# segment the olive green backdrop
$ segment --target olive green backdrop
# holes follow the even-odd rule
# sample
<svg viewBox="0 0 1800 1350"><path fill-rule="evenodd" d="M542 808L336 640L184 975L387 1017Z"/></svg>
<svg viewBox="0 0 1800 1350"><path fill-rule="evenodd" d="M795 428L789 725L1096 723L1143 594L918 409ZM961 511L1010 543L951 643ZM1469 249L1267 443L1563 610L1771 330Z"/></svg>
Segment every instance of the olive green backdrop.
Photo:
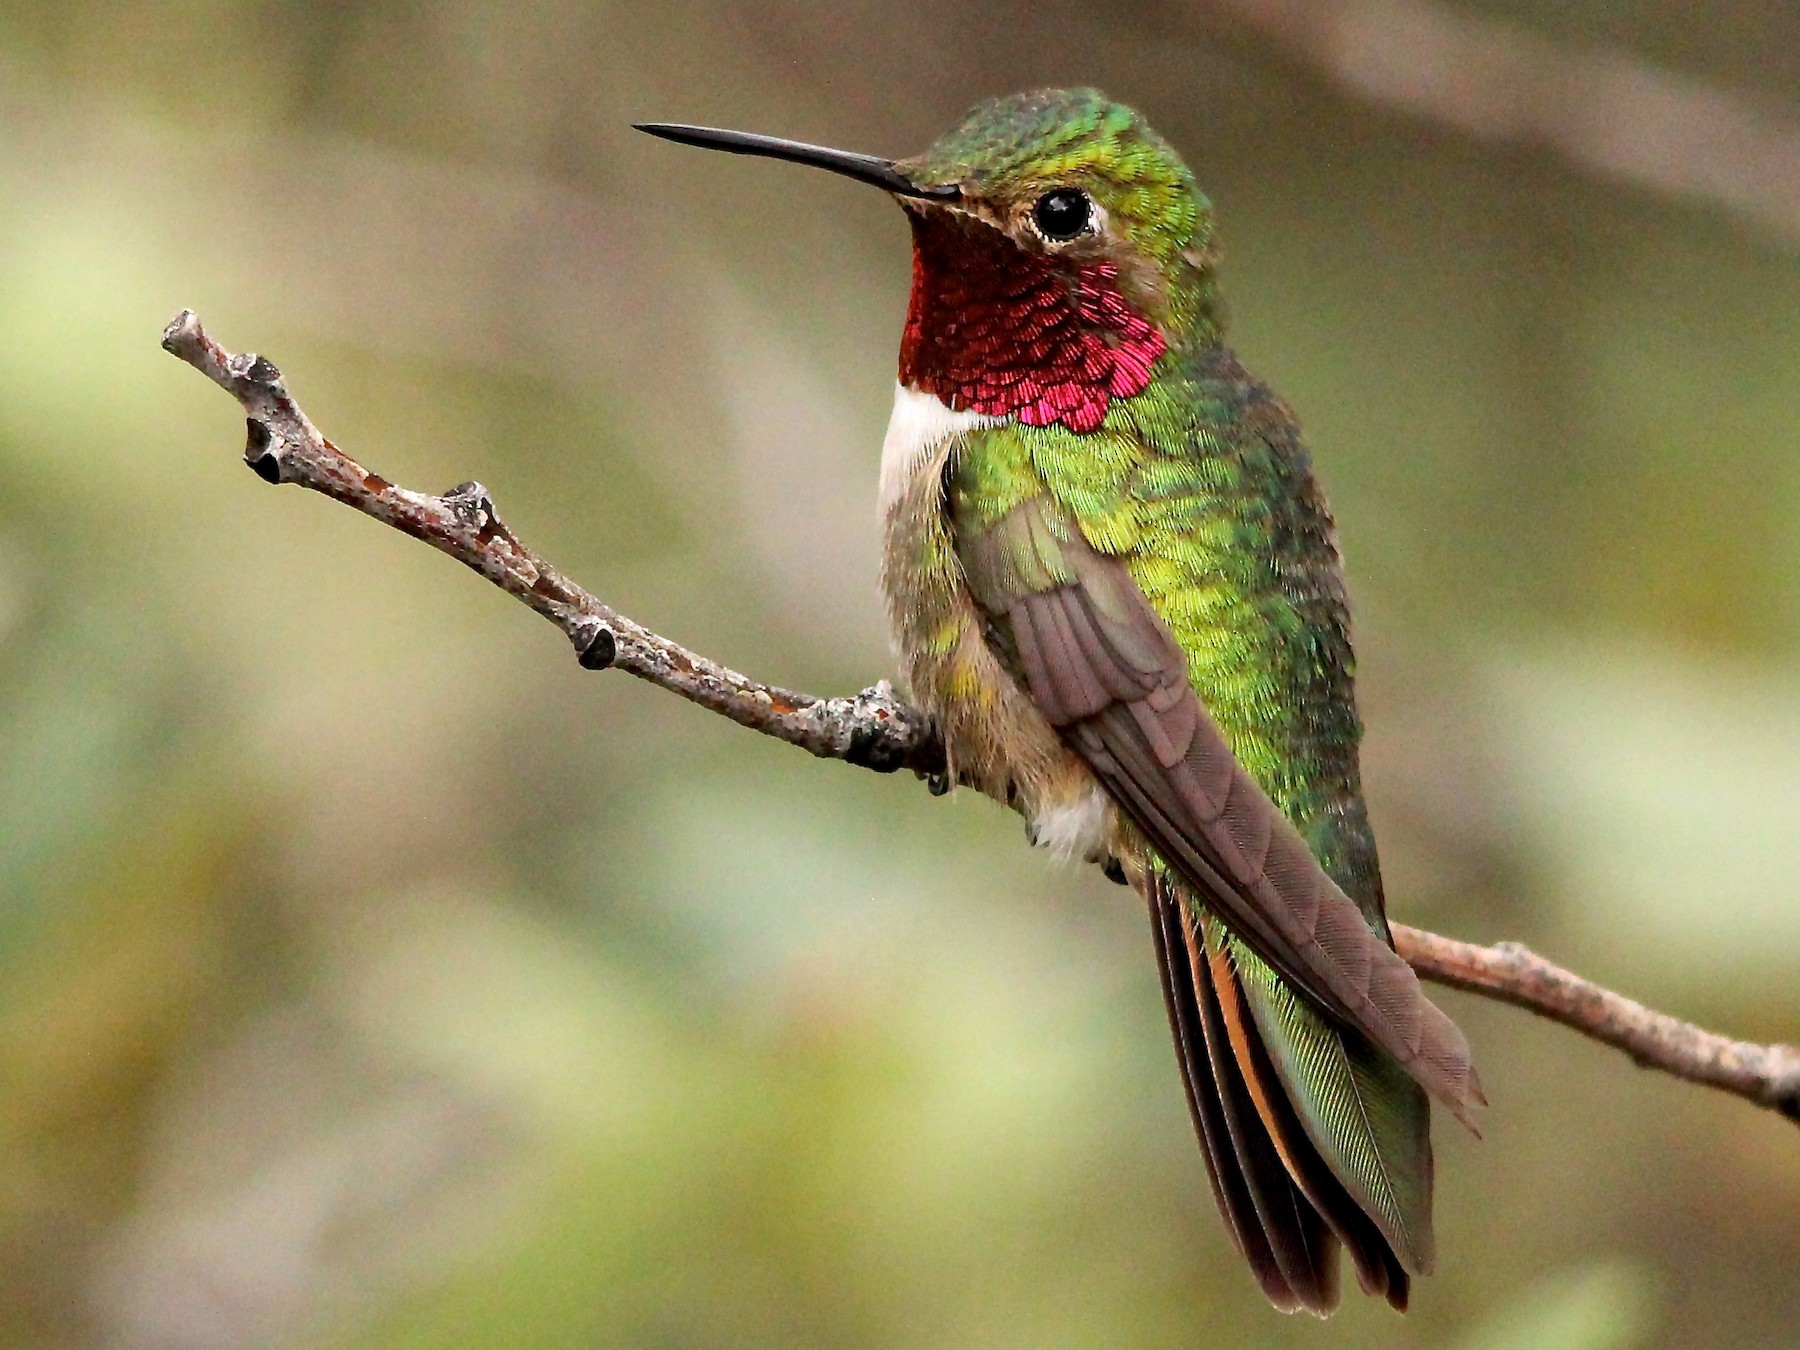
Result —
<svg viewBox="0 0 1800 1350"><path fill-rule="evenodd" d="M157 350L160 326L185 304L228 346L270 354L325 432L391 480L435 490L478 476L522 535L629 615L762 679L845 693L890 672L875 584L874 481L909 273L904 220L879 194L788 166L698 155L630 133L630 119L688 119L910 154L978 97L1043 82L1092 82L1137 105L1186 153L1221 214L1236 345L1300 410L1338 515L1357 608L1371 797L1397 918L1472 939L1517 938L1649 1003L1758 1040L1800 1035L1800 229L1626 181L1550 144L1470 133L1362 98L1259 30L1200 5L946 4L8 3L0 20L0 1345L26 1347L1443 1347L1447 1350L1627 1350L1794 1345L1800 1317L1800 1132L1767 1112L1659 1077L1521 1013L1450 993L1494 1102L1482 1143L1439 1126L1440 1267L1405 1320L1356 1299L1327 1327L1268 1313L1215 1216L1179 1092L1143 915L1129 893L1026 851L1017 821L984 801L810 760L616 674L584 674L551 629L450 561L315 496L264 487L238 463L243 422L226 396ZM1618 2L1485 11L1601 64L1621 53L1800 127L1800 28L1789 6Z"/></svg>

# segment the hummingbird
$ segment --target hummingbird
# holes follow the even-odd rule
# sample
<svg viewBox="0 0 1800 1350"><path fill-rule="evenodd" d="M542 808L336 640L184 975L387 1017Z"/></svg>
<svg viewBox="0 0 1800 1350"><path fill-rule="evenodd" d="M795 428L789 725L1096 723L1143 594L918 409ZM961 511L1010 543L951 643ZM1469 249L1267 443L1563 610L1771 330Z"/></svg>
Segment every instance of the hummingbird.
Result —
<svg viewBox="0 0 1800 1350"><path fill-rule="evenodd" d="M886 190L907 213L913 240L913 276L879 477L883 588L905 689L941 731L951 780L1018 811L1034 844L1098 866L1144 898L1180 1071L1211 1190L1231 1236L1274 1307L1325 1316L1339 1304L1340 1247L1364 1290L1405 1311L1412 1278L1433 1268L1431 1100L1472 1129L1483 1095L1466 1040L1392 948L1375 842L1362 791L1348 603L1333 521L1293 414L1226 346L1213 209L1180 156L1134 111L1091 89L1045 89L981 102L921 155L898 161L738 131L655 122L637 129L690 145L811 165Z"/></svg>

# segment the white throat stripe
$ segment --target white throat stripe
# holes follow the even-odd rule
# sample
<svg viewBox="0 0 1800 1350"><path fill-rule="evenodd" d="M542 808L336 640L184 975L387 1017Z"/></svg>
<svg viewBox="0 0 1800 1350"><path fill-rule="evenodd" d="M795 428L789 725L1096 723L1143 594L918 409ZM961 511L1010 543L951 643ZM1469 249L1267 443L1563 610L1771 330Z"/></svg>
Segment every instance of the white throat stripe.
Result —
<svg viewBox="0 0 1800 1350"><path fill-rule="evenodd" d="M911 477L947 439L975 429L1001 425L1005 417L951 409L935 395L897 384L894 405L883 446L880 480L880 498L884 509L903 494Z"/></svg>

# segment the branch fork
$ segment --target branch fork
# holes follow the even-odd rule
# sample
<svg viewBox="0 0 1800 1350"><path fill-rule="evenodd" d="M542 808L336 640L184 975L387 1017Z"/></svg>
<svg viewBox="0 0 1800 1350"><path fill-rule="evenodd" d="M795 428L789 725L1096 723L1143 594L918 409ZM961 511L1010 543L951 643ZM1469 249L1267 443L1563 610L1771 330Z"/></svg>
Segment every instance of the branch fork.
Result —
<svg viewBox="0 0 1800 1350"><path fill-rule="evenodd" d="M402 489L366 469L321 434L289 394L280 371L262 355L228 353L207 335L194 312L183 309L163 332L162 347L234 396L247 416L246 464L265 482L303 485L447 553L550 620L569 638L581 666L595 671L616 667L746 727L814 754L883 773L910 769L939 794L949 788L944 747L927 717L898 697L885 680L850 697L823 698L760 683L646 630L583 589L524 543L503 521L491 495L479 482L465 482L437 496ZM1729 1092L1800 1123L1800 1047L1734 1041L1644 1006L1555 965L1515 942L1484 947L1393 923L1395 946L1422 978L1521 1007L1625 1053L1639 1065Z"/></svg>

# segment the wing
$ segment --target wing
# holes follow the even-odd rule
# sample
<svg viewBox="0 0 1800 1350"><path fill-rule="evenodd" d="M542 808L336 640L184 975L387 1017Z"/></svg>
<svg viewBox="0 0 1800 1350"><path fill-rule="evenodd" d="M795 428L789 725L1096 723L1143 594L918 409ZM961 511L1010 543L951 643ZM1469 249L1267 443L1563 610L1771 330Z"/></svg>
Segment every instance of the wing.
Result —
<svg viewBox="0 0 1800 1350"><path fill-rule="evenodd" d="M1189 681L1186 656L1121 559L1099 553L1050 498L1040 495L1020 502L986 529L957 540L970 590L990 620L991 637L1045 717L1084 760L1164 861L1242 941L1312 1003L1383 1050L1473 1130L1472 1108L1484 1102L1466 1041L1454 1023L1426 998L1413 971L1370 926L1354 902L1329 878L1293 825L1236 758Z"/></svg>

